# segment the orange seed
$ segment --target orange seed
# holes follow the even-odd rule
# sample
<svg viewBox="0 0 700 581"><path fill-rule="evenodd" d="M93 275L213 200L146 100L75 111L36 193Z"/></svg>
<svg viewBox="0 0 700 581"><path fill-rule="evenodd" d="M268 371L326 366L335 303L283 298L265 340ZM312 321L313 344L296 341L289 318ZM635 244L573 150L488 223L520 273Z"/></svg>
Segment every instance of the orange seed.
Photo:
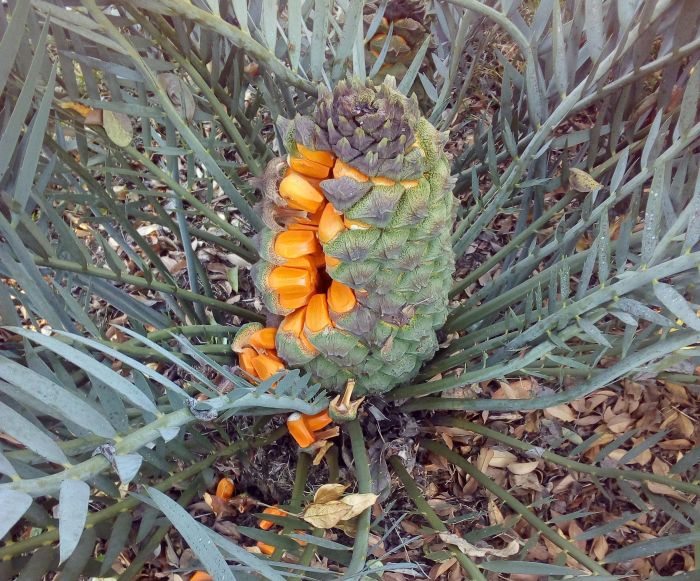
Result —
<svg viewBox="0 0 700 581"><path fill-rule="evenodd" d="M322 429L334 421L330 417L327 410L325 410L313 415L309 415L303 414L303 419L310 431L315 432Z"/></svg>
<svg viewBox="0 0 700 581"><path fill-rule="evenodd" d="M318 229L318 236L321 243L325 244L332 240L338 233L345 229L342 215L337 212L332 204L328 203L325 208L321 216Z"/></svg>
<svg viewBox="0 0 700 581"><path fill-rule="evenodd" d="M347 164L343 162L339 159L337 159L334 166L333 170L333 174L336 179L343 177L349 177L357 181L362 182L366 182L370 178L358 170Z"/></svg>
<svg viewBox="0 0 700 581"><path fill-rule="evenodd" d="M302 415L297 412L293 412L287 419L287 426L290 434L301 448L306 448L315 442L315 438L314 436L305 423Z"/></svg>
<svg viewBox="0 0 700 581"><path fill-rule="evenodd" d="M305 325L307 329L313 333L317 333L333 325L329 315L326 294L315 294L310 300L307 309Z"/></svg>
<svg viewBox="0 0 700 581"><path fill-rule="evenodd" d="M279 292L284 290L310 292L313 288L313 278L311 273L307 270L303 268L280 266L273 269L268 276L267 282L270 288Z"/></svg>
<svg viewBox="0 0 700 581"><path fill-rule="evenodd" d="M330 172L330 167L304 158L293 157L289 156L288 161L289 166L294 170L306 176L318 179L327 178Z"/></svg>
<svg viewBox="0 0 700 581"><path fill-rule="evenodd" d="M288 230L278 234L275 239L274 248L276 254L282 258L291 259L296 258L314 253L320 249L315 232L310 230Z"/></svg>
<svg viewBox="0 0 700 581"><path fill-rule="evenodd" d="M268 514L278 516L285 516L289 513L275 506L271 507L264 508L263 514ZM259 527L264 530L268 530L275 524L271 521L262 519L259 523Z"/></svg>
<svg viewBox="0 0 700 581"><path fill-rule="evenodd" d="M315 186L310 183L300 174L291 170L284 179L280 182L279 191L280 195L288 202L289 206L295 209L302 210L313 213L317 211L322 205L324 201L323 195Z"/></svg>
<svg viewBox="0 0 700 581"><path fill-rule="evenodd" d="M254 348L258 351L275 350L275 339L277 331L277 328L267 327L269 328L264 328L257 331L250 336L249 341L250 346Z"/></svg>
<svg viewBox="0 0 700 581"><path fill-rule="evenodd" d="M297 148L302 157L306 158L308 160L324 165L330 168L333 166L335 159L334 155L330 151L312 150L306 147L301 144L297 143Z"/></svg>
<svg viewBox="0 0 700 581"><path fill-rule="evenodd" d="M271 377L276 373L284 369L284 363L276 355L268 354L261 354L253 358L252 363L255 370L258 376L263 381Z"/></svg>
<svg viewBox="0 0 700 581"><path fill-rule="evenodd" d="M219 482L216 489L216 496L225 500L227 500L231 498L235 492L235 486L233 482L230 478L222 478Z"/></svg>
<svg viewBox="0 0 700 581"><path fill-rule="evenodd" d="M337 313L346 313L352 310L355 306L357 301L353 290L346 285L338 281L333 280L327 292L328 304L330 309Z"/></svg>
<svg viewBox="0 0 700 581"><path fill-rule="evenodd" d="M275 552L275 547L271 545L265 543L261 541L257 541L256 545L264 555L270 556L271 555Z"/></svg>
<svg viewBox="0 0 700 581"><path fill-rule="evenodd" d="M239 353L238 358L238 363L241 369L250 375L257 377L257 374L254 367L252 362L254 357L258 355L253 348L246 347Z"/></svg>

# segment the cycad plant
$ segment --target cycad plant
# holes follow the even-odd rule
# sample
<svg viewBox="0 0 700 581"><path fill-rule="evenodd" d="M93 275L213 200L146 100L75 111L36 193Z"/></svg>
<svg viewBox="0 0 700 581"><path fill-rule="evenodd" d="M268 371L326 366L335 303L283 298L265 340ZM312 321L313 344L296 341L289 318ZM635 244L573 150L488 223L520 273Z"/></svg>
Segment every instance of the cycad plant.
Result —
<svg viewBox="0 0 700 581"><path fill-rule="evenodd" d="M183 575L198 569L217 579L373 579L419 577L454 558L464 579L486 579L511 574L553 579L586 576L624 578L642 558L698 547L698 447L681 447L661 472L626 467L644 454L660 455L668 431L640 440L634 428L611 431L550 422L553 438L522 430L509 433L508 413L554 409L606 387L615 393L621 380L698 393L700 223L699 10L693 0L435 1L420 22L425 38L394 77L385 66L398 43L391 2L289 1L86 0L66 2L12 0L0 6L0 322L0 578L135 577L159 566ZM489 473L485 453L494 449L551 471L561 466L611 500L604 520L586 509L553 514L551 489L530 497ZM446 518L428 498L423 462L469 482L474 511ZM294 478L287 485L271 461L292 458ZM222 475L247 495L211 494ZM562 533L561 522L581 518L592 524L575 535ZM584 542L601 537L608 549L588 552ZM670 572L657 558L649 576ZM526 379L540 391L511 388ZM500 422L486 427L484 420L499 411ZM201 519L202 502L217 518Z"/></svg>

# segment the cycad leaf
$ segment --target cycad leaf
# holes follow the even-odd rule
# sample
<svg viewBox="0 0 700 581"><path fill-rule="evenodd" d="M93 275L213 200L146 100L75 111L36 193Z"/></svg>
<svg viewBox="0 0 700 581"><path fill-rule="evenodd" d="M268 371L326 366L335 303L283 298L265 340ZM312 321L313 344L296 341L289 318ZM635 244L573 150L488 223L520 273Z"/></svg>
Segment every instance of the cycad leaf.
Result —
<svg viewBox="0 0 700 581"><path fill-rule="evenodd" d="M653 555L690 545L696 542L700 541L700 531L695 531L682 534L671 535L639 542L613 551L605 557L604 563L616 563Z"/></svg>
<svg viewBox="0 0 700 581"><path fill-rule="evenodd" d="M18 215L23 213L30 195L40 156L51 106L54 96L54 90L56 78L57 65L54 63L40 105L33 119L27 144L19 170L14 192L13 209Z"/></svg>
<svg viewBox="0 0 700 581"><path fill-rule="evenodd" d="M58 513L59 521L59 543L60 563L65 562L73 553L81 537L87 517L90 488L88 484L80 480L68 479L63 481L60 488Z"/></svg>
<svg viewBox="0 0 700 581"><path fill-rule="evenodd" d="M33 398L40 400L57 418L65 418L90 431L97 435L107 438L113 437L115 432L106 418L90 405L80 398L43 376L19 364L4 357L0 356L0 377Z"/></svg>
<svg viewBox="0 0 700 581"><path fill-rule="evenodd" d="M417 76L431 40L430 36L428 35L417 52L411 64L398 85L398 90L407 96Z"/></svg>
<svg viewBox="0 0 700 581"><path fill-rule="evenodd" d="M125 455L118 455L114 456L114 466L123 485L125 485L131 482L138 472L141 466L143 459L139 454L127 454Z"/></svg>
<svg viewBox="0 0 700 581"><path fill-rule="evenodd" d="M133 516L129 511L120 513L113 524L110 536L107 545L102 566L100 570L100 576L104 576L111 568L111 566L125 546L132 526Z"/></svg>
<svg viewBox="0 0 700 581"><path fill-rule="evenodd" d="M12 328L11 331L47 348L91 374L99 378L106 385L136 406L153 414L158 414L158 409L140 390L125 378L87 354L56 339L42 334L33 332L20 328Z"/></svg>
<svg viewBox="0 0 700 581"><path fill-rule="evenodd" d="M654 285L654 291L655 295L664 306L687 325L695 330L700 330L700 318L694 311L683 296L674 288L670 285L663 283L658 283Z"/></svg>
<svg viewBox="0 0 700 581"><path fill-rule="evenodd" d="M55 441L16 411L0 401L0 424L3 432L22 443L26 447L42 457L56 464L69 464L68 459Z"/></svg>
<svg viewBox="0 0 700 581"><path fill-rule="evenodd" d="M9 531L24 514L32 504L32 497L28 494L11 490L0 491L0 540L4 538Z"/></svg>
<svg viewBox="0 0 700 581"><path fill-rule="evenodd" d="M217 550L212 541L204 536L201 525L182 507L168 496L154 488L148 488L148 493L158 507L183 537L208 572L218 581L236 581L234 576L221 553Z"/></svg>
<svg viewBox="0 0 700 581"><path fill-rule="evenodd" d="M16 3L7 27L0 43L0 94L3 94L5 86L19 49L22 45L21 40L25 30L25 26L32 2L19 2Z"/></svg>

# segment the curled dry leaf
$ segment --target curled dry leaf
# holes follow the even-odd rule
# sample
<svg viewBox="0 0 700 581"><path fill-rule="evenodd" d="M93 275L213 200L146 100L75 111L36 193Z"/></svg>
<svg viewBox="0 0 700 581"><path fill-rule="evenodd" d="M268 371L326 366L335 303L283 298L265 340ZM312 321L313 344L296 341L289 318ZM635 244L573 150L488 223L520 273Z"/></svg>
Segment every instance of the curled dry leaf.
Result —
<svg viewBox="0 0 700 581"><path fill-rule="evenodd" d="M358 493L345 496L342 501L350 506L351 509L347 516L341 520L348 520L360 515L366 509L374 505L378 497L376 494L370 493Z"/></svg>
<svg viewBox="0 0 700 581"><path fill-rule="evenodd" d="M374 505L377 500L378 496L372 493L362 493L352 494L339 498L346 487L342 485L325 485L318 490L314 500L305 510L301 518L316 527L326 529L335 527L356 517L368 508ZM321 501L316 500L317 498L328 499Z"/></svg>
<svg viewBox="0 0 700 581"><path fill-rule="evenodd" d="M340 499L347 488L347 485L339 484L324 484L316 492L314 496L313 502L317 504L321 504Z"/></svg>
<svg viewBox="0 0 700 581"><path fill-rule="evenodd" d="M455 546L463 553L470 557L477 557L494 556L504 558L517 554L520 549L518 541L514 540L510 541L503 549L497 549L489 546L483 547L476 547L459 536L451 533L440 533L439 538L444 542Z"/></svg>
<svg viewBox="0 0 700 581"><path fill-rule="evenodd" d="M302 516L303 519L314 527L326 529L334 527L340 522L346 519L353 507L337 499L332 501L319 504L314 502L307 507Z"/></svg>

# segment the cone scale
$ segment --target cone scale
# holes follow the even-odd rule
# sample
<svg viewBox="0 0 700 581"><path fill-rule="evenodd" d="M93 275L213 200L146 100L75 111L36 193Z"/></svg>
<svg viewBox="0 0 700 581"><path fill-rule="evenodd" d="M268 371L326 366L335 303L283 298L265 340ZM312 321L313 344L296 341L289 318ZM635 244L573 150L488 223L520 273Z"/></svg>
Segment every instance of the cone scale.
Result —
<svg viewBox="0 0 700 581"><path fill-rule="evenodd" d="M415 376L422 362L432 357L437 347L436 330L443 325L447 314L447 295L455 265L450 243L454 206L448 160L443 152L444 137L421 116L416 101L398 93L392 78L375 87L355 81L342 81L331 94L323 90L314 114L280 122L289 156L269 162L262 212L273 226L255 236L261 259L252 269L254 282L268 311L283 318L276 333L259 327L240 330L237 344L241 368L254 375L259 369L268 377L282 366L304 368L326 389L340 393L348 381L354 381L356 395L383 393Z"/></svg>

